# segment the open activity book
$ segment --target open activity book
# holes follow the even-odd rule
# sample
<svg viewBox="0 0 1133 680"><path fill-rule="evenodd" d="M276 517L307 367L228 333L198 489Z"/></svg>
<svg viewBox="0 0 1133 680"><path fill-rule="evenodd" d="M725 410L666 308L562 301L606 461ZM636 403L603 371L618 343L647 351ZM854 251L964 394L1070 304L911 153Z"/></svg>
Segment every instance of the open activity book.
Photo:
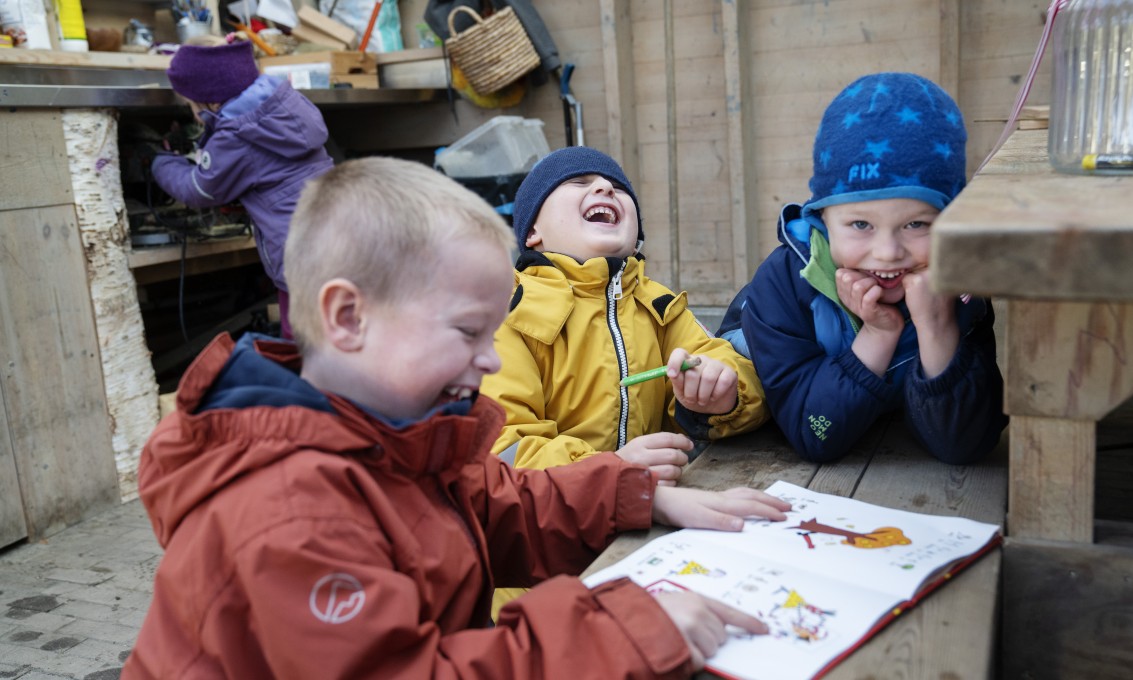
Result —
<svg viewBox="0 0 1133 680"><path fill-rule="evenodd" d="M655 539L619 562L586 578L588 586L625 576L654 592L661 590L686 589L726 602L763 620L771 628L768 636L732 635L708 663L708 669L723 676L747 680L813 678L823 674L906 609L1001 541L1000 527L963 518L918 514L811 491L779 480L766 491L793 503L785 523L750 519L740 533L685 529Z"/></svg>

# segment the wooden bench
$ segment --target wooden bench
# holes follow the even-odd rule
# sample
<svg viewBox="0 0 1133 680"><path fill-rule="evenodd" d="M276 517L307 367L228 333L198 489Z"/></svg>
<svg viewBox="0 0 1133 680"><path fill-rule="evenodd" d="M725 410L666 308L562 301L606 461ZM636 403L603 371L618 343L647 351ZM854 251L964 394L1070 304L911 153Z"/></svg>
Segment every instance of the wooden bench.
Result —
<svg viewBox="0 0 1133 680"><path fill-rule="evenodd" d="M923 513L959 516L1003 526L1006 508L1007 472L1006 447L1001 444L985 462L970 466L950 466L936 461L913 439L901 419L891 417L878 422L847 457L833 464L817 465L803 462L772 423L751 434L714 442L686 468L681 486L718 490L744 485L761 489L780 479L824 493L841 495L884 506ZM823 677L835 679L864 678L984 678L996 676L997 623L1001 553L995 549L893 622ZM585 576L618 561L648 541L673 530L658 526L648 531L628 532L617 539L588 569Z"/></svg>

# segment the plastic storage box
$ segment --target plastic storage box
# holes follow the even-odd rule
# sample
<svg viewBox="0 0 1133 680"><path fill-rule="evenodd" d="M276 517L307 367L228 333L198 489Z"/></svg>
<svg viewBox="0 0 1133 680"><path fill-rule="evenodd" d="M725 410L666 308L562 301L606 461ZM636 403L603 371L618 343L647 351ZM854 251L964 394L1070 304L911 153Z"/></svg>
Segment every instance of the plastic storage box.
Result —
<svg viewBox="0 0 1133 680"><path fill-rule="evenodd" d="M435 157L435 165L447 175L454 178L487 177L528 173L540 159L549 153L549 147L543 131L543 121L536 119L528 119L517 116L496 116L472 131L453 144L438 151Z"/></svg>

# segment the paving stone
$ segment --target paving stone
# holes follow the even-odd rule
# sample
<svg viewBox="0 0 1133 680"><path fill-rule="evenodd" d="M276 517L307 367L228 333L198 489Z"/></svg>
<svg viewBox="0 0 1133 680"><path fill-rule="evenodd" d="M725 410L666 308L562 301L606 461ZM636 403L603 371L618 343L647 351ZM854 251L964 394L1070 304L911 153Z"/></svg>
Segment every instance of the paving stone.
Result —
<svg viewBox="0 0 1133 680"><path fill-rule="evenodd" d="M121 666L131 650L131 645L92 639L86 639L65 651L65 655L96 662L100 667L110 665Z"/></svg>
<svg viewBox="0 0 1133 680"><path fill-rule="evenodd" d="M148 608L151 599L152 587L145 592L128 588L119 587L116 582L106 582L69 594L69 599L86 601L109 606L128 607L137 609Z"/></svg>
<svg viewBox="0 0 1133 680"><path fill-rule="evenodd" d="M76 599L67 601L53 613L78 619L100 621L115 621L121 618L120 607Z"/></svg>
<svg viewBox="0 0 1133 680"><path fill-rule="evenodd" d="M8 623L13 623L36 630L49 631L57 630L73 621L71 617L60 616L53 613L37 612L32 610L15 608L1 608L0 613L0 618L6 619Z"/></svg>
<svg viewBox="0 0 1133 680"><path fill-rule="evenodd" d="M3 659L5 663L19 665L27 665L37 669L49 653L30 647L23 646L0 641L0 659Z"/></svg>
<svg viewBox="0 0 1133 680"><path fill-rule="evenodd" d="M9 643L16 644L21 644L27 646L38 646L37 642L43 639L46 633L26 628L21 628L13 631L0 638Z"/></svg>
<svg viewBox="0 0 1133 680"><path fill-rule="evenodd" d="M82 636L110 642L122 643L128 646L132 646L137 637L139 631L129 627L116 623L100 621L89 621L77 619L56 631L60 634Z"/></svg>
<svg viewBox="0 0 1133 680"><path fill-rule="evenodd" d="M96 571L89 569L56 569L46 574L49 579L89 585L96 585L108 580L113 576L101 570Z"/></svg>
<svg viewBox="0 0 1133 680"><path fill-rule="evenodd" d="M153 577L162 554L140 502L132 501L38 542L20 544L0 551L0 680L117 680L144 620L152 595Z"/></svg>
<svg viewBox="0 0 1133 680"><path fill-rule="evenodd" d="M29 672L33 672L33 669L27 665L17 665L0 661L0 680L13 680L26 677Z"/></svg>
<svg viewBox="0 0 1133 680"><path fill-rule="evenodd" d="M122 625L127 626L140 631L142 625L148 610L148 609L131 609L123 610L126 612L115 621Z"/></svg>

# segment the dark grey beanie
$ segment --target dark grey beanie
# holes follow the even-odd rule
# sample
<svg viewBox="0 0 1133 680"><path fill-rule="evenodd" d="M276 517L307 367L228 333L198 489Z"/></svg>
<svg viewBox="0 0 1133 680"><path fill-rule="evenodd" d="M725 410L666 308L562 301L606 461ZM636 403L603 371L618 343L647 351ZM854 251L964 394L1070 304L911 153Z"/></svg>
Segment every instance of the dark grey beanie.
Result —
<svg viewBox="0 0 1133 680"><path fill-rule="evenodd" d="M591 174L599 175L624 189L632 199L638 214L638 242L643 241L644 236L641 224L641 210L632 186L617 162L606 154L589 147L573 146L554 151L539 161L522 182L516 193L512 221L520 253L529 249L525 243L529 232L547 197L563 182L574 177Z"/></svg>

